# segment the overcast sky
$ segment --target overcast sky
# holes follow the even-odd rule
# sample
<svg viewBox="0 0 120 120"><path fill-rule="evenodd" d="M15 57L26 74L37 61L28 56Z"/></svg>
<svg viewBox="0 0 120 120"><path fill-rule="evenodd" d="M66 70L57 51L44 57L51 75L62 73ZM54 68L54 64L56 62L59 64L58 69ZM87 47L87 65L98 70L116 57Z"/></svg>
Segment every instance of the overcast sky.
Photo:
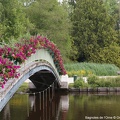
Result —
<svg viewBox="0 0 120 120"><path fill-rule="evenodd" d="M58 0L58 2L62 2L62 0Z"/></svg>

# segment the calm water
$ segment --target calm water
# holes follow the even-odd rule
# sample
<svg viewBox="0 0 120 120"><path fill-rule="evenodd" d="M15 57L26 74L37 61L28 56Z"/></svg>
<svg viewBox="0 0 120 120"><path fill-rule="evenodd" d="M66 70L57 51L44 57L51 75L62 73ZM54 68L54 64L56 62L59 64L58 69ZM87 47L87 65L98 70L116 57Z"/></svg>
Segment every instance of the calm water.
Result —
<svg viewBox="0 0 120 120"><path fill-rule="evenodd" d="M120 120L120 95L116 94L118 93L106 94L78 94L80 93L72 94L68 94L62 95L57 93L53 98L49 96L45 95L44 94L44 98L40 99L40 94L35 95L23 94L15 94L13 97L5 107L0 113L0 120L94 120Z"/></svg>

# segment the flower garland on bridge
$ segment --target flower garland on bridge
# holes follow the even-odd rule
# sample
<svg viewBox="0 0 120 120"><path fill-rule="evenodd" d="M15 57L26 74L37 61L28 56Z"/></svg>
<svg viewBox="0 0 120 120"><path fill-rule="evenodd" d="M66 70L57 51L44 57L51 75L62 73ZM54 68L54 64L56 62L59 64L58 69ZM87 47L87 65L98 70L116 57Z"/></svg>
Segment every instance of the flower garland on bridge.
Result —
<svg viewBox="0 0 120 120"><path fill-rule="evenodd" d="M50 42L46 37L38 36L34 36L36 37L31 37L30 40L23 39L19 42L21 43L16 43L14 48L12 48L6 45L2 48L0 48L0 84L2 87L3 88L7 80L11 78L15 78L19 77L19 73L17 73L17 69L21 67L19 65L15 65L18 63L20 64L22 63L29 57L36 52L37 49L39 49L43 48L47 50L51 55L52 56L57 69L60 75L64 75L66 74L66 70L64 69L63 62L60 52L54 43Z"/></svg>
<svg viewBox="0 0 120 120"><path fill-rule="evenodd" d="M14 77L15 78L19 77L19 73L16 72L17 69L21 67L20 66L14 65L13 62L12 63L9 59L5 58L2 58L0 55L0 83L3 89L5 82L6 84L7 79Z"/></svg>

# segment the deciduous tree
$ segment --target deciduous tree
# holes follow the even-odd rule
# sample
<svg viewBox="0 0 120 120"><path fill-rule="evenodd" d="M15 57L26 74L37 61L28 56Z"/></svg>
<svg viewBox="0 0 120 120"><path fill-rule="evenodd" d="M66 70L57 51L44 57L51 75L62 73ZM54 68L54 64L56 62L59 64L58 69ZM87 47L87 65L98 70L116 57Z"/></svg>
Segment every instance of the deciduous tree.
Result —
<svg viewBox="0 0 120 120"><path fill-rule="evenodd" d="M35 26L31 32L31 34L36 35L36 34L40 34L46 36L57 45L61 52L65 60L66 59L69 57L72 44L72 39L71 41L70 33L71 23L68 17L68 13L64 7L60 3L55 0L37 0L27 7L26 8L26 13L30 20Z"/></svg>
<svg viewBox="0 0 120 120"><path fill-rule="evenodd" d="M0 11L0 27L1 25L0 33L0 37L1 35L0 41L3 41L8 42L12 37L17 38L21 35L25 34L25 33L29 32L29 30L32 25L32 23L31 25L28 18L26 18L26 14L23 11L23 6L20 1L16 0L0 0L0 9L3 9L1 10Z"/></svg>

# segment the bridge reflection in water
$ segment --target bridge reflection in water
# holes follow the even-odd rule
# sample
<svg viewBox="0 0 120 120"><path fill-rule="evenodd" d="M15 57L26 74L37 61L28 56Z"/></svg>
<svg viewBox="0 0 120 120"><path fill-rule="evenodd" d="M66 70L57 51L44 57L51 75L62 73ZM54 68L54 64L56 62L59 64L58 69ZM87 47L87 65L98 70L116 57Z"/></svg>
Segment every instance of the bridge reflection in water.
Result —
<svg viewBox="0 0 120 120"><path fill-rule="evenodd" d="M20 120L65 120L69 106L69 97L66 95L59 95L59 93L55 94L55 93L50 94L49 93L49 91L50 90L50 93L51 93L52 89L50 89L48 90L46 90L46 91L35 94L27 94L19 95L19 97L21 96L25 96L26 98L26 100L24 100L24 103L22 103L22 98L21 100L19 99L15 101L10 100L6 106L4 108L1 113L2 113L2 117L0 114L0 120L11 120L12 117L12 120L16 120L17 117ZM23 110L17 110L22 106L18 104L23 104L24 110L22 107ZM14 108L18 108L15 111L17 112L12 112L14 111ZM13 115L11 113L14 113L14 118ZM14 99L14 98L15 97L11 98ZM18 95L17 93L16 95ZM54 94L56 95L53 95ZM19 111L19 114L18 112Z"/></svg>

